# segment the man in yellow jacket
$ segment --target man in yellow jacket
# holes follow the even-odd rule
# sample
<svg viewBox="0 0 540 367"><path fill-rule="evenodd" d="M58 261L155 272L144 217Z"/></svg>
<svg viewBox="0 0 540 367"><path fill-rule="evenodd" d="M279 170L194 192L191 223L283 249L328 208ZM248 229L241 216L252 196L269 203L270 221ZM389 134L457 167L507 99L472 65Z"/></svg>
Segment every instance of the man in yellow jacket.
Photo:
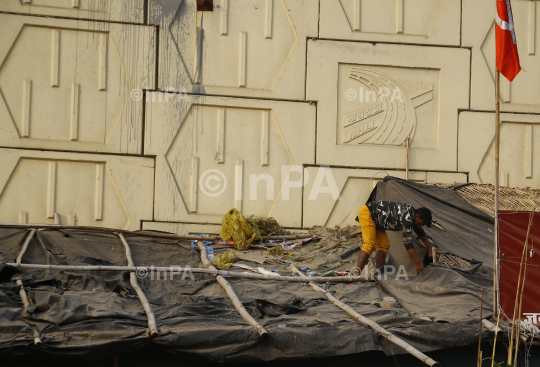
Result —
<svg viewBox="0 0 540 367"><path fill-rule="evenodd" d="M403 230L403 242L408 253L415 263L418 273L422 272L424 268L421 259L420 261L415 253L412 236L412 231L414 231L426 246L430 254L432 247L425 232L421 227L425 225L431 228L432 216L431 211L426 208L420 208L416 209L409 204L405 204L389 201L375 201L369 202L360 209L358 219L362 228L362 235L364 244L359 256L357 264L359 274L366 264L369 257L377 244L376 262L375 269L380 269L384 264L390 245L387 235L385 231L399 231Z"/></svg>

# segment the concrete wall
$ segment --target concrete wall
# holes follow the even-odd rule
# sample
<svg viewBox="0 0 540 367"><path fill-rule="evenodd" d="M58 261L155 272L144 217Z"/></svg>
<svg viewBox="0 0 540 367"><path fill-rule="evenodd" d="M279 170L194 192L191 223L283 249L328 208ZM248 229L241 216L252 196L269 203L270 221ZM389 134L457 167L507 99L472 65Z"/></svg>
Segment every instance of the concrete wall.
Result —
<svg viewBox="0 0 540 367"><path fill-rule="evenodd" d="M248 215L273 216L284 226L297 229L351 223L377 181L387 173L404 179L409 140L409 179L421 182L494 182L494 38L492 0L214 0L214 11L197 11L196 0L4 0L0 2L0 210L1 222L53 223L53 214L59 212L63 223L137 229L217 232L223 214L234 206ZM540 1L516 0L512 2L522 71L513 83L501 82L501 183L510 186L540 188L539 134L540 108Z"/></svg>

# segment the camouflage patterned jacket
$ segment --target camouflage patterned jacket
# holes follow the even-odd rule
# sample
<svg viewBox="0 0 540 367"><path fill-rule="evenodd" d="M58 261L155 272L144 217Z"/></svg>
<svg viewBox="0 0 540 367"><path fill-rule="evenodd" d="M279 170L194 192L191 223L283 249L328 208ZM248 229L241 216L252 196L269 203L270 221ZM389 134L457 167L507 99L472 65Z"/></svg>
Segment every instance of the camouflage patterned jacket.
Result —
<svg viewBox="0 0 540 367"><path fill-rule="evenodd" d="M409 204L405 204L389 201L374 201L366 204L377 227L385 230L394 231L398 231L403 230L403 240L406 250L413 248L412 230L420 237L426 234L422 227L414 228L414 208Z"/></svg>

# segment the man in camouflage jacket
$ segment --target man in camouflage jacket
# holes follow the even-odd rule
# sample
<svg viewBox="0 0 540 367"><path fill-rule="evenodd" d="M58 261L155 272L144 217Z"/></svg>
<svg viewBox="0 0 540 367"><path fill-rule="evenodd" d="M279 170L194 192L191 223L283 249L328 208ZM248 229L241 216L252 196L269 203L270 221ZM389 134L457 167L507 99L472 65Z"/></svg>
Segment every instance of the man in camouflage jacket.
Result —
<svg viewBox="0 0 540 367"><path fill-rule="evenodd" d="M399 231L403 230L403 239L404 245L408 253L416 264L417 272L421 272L424 268L422 263L418 258L415 252L413 243L412 232L414 231L425 245L431 254L432 248L426 234L421 227L425 225L430 228L432 220L432 215L430 210L426 208L420 208L416 209L409 204L405 204L389 201L374 201L369 202L360 209L358 219L362 228L362 234L364 243L358 259L357 268L358 274L362 271L376 245L377 246L376 261L375 269L379 269L384 265L390 244L385 231Z"/></svg>

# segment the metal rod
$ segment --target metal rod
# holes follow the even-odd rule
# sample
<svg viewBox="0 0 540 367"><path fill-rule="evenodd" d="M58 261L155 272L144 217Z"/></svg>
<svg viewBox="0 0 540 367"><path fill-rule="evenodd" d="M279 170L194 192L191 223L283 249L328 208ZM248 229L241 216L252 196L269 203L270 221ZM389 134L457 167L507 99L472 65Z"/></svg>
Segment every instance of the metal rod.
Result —
<svg viewBox="0 0 540 367"><path fill-rule="evenodd" d="M17 264L20 268L23 255L24 255L31 240L36 232L36 229L33 229L29 234L26 239L16 260ZM24 309L28 311L31 305L30 304L22 282L21 280L17 280L16 283L19 287L19 294L23 303ZM33 334L34 345L41 345L42 341L40 337L39 332L37 328L34 324L30 324Z"/></svg>
<svg viewBox="0 0 540 367"><path fill-rule="evenodd" d="M135 272L139 274L147 274L153 271L165 272L173 270L177 271L179 267L175 266L162 266L158 267L150 266L97 266L85 265L81 266L75 265L57 265L35 264L27 264L7 263L7 265L23 269L52 270L61 271L61 270L76 271L124 271ZM305 283L307 281L293 276L274 276L241 272L202 268L194 268L184 267L184 271L188 272L206 274L227 276L233 278L285 281ZM338 283L345 282L364 282L373 280L373 277L357 276L327 277L311 276L306 280L316 282L325 283L329 281Z"/></svg>
<svg viewBox="0 0 540 367"><path fill-rule="evenodd" d="M499 157L500 133L499 129L500 115L500 99L499 95L500 81L500 72L496 66L495 75L495 90L496 94L495 99L495 169L495 202L494 225L494 268L493 272L494 278L493 291L494 301L493 316L496 317L496 310L498 306L498 232L498 221L499 199Z"/></svg>
<svg viewBox="0 0 540 367"><path fill-rule="evenodd" d="M135 290L138 296L147 315L150 335L152 338L159 336L159 332L157 328L156 320L150 304L144 293L138 284L136 273L132 271L130 274L130 282L132 286ZM130 248L127 242L124 237L122 233L116 233L121 240L125 248L125 252L126 258L130 267L134 267L134 262L132 258Z"/></svg>
<svg viewBox="0 0 540 367"><path fill-rule="evenodd" d="M234 291L231 286L222 276L218 275L216 279L231 301L233 305L242 318L250 325L254 327L261 336L269 333L249 314L240 301L238 297ZM206 247L202 241L198 241L197 245L200 251L201 263L202 261L203 265L211 269L217 270L210 262L207 257Z"/></svg>
<svg viewBox="0 0 540 367"><path fill-rule="evenodd" d="M414 356L430 366L439 366L438 363L409 344L408 343L392 334L378 324L368 318L364 317L349 306L340 301L329 293L312 282L308 284L315 290L323 294L328 300L341 309L354 319L360 322L368 325L389 341L401 347ZM307 277L302 274L292 263L291 265L291 269L294 273L299 274L301 279L307 282Z"/></svg>
<svg viewBox="0 0 540 367"><path fill-rule="evenodd" d="M127 230L107 228L105 227L79 226L67 225L45 224L31 224L9 223L0 223L0 227L21 228L52 229L64 229L83 230L105 232L128 234L137 236L146 237L173 239L200 240L205 240L212 241L221 240L220 236L201 236L177 235L160 233L136 232ZM273 240L282 239L286 240L291 239L301 239L311 237L313 236L310 234L304 234L300 235L267 236L260 237L264 240Z"/></svg>

